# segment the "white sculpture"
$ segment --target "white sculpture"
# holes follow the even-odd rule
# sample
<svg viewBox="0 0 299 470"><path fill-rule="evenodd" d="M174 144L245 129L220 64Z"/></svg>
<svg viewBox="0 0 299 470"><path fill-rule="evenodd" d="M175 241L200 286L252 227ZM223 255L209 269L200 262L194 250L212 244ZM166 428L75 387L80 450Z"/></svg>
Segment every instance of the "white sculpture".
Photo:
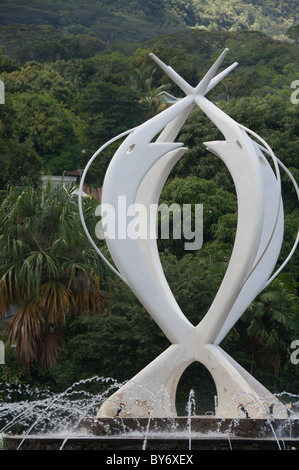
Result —
<svg viewBox="0 0 299 470"><path fill-rule="evenodd" d="M273 395L220 348L219 344L253 300L277 275L291 257L298 243L298 236L288 257L278 271L270 278L281 249L284 226L278 163L282 166L292 180L299 196L298 188L292 176L261 138L236 122L205 98L206 94L238 64L235 63L216 76L217 71L227 53L226 49L197 86L193 88L174 71L151 53L152 58L185 93L186 97L141 125L122 134L111 140L95 153L86 167L81 180L79 195L79 207L82 222L88 237L98 253L111 268L130 288L162 330L171 343L169 348L103 403L97 417L115 417L120 403L126 404L122 411L122 417L157 417L176 416L175 398L178 381L188 365L197 360L207 367L215 382L218 399L217 416L233 418L244 415L239 406L241 401L251 418L263 418L269 416L269 407L273 405L274 417L287 417L286 409ZM155 239L128 238L116 239L108 234L106 240L117 270L106 260L88 233L83 217L81 195L85 176L92 162L105 147L117 139L128 135L113 157L106 173L102 193L102 203L117 207L119 196L125 195L128 205L141 203L147 207L158 202L160 194L167 177L174 165L187 149L180 143L174 143L175 138L192 110L197 104L222 133L225 140L205 143L209 151L217 155L227 167L235 184L238 202L238 220L236 237L228 268L217 294L209 310L201 322L196 327L187 320L177 303L169 287L162 269ZM275 170L274 174L263 152L271 156ZM262 145L252 140L249 134L254 135Z"/></svg>

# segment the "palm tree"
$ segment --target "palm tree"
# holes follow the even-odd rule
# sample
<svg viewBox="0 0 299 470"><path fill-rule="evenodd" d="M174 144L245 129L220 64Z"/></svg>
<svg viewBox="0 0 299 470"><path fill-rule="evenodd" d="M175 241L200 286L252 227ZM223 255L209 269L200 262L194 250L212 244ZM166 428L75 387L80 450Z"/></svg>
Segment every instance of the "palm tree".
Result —
<svg viewBox="0 0 299 470"><path fill-rule="evenodd" d="M153 86L153 80L155 69L150 72L149 67L142 67L132 70L129 75L128 78L131 88L138 91L141 95L140 102L148 108L149 118L154 116L167 108L167 103L163 99L159 98L160 92L164 90L167 86L163 85L156 87Z"/></svg>
<svg viewBox="0 0 299 470"><path fill-rule="evenodd" d="M59 350L64 344L63 329L68 315L77 315L88 310L95 313L101 312L104 295L101 289L103 274L102 264L84 234L78 212L77 197L72 194L73 188L60 185L55 187L48 183L45 187L36 189L30 184L26 187L11 187L0 209L0 316L5 314L12 305L16 306L16 312L8 324L6 332L9 341L16 344L17 352L22 363L28 367L33 359L38 359L42 365L52 366L56 363ZM83 203L87 223L93 221L95 202L89 198Z"/></svg>

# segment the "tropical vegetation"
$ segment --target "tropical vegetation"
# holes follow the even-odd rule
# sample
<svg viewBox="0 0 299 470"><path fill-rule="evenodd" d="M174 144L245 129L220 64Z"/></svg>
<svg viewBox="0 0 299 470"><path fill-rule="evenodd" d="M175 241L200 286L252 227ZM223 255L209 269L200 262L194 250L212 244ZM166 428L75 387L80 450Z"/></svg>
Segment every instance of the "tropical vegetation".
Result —
<svg viewBox="0 0 299 470"><path fill-rule="evenodd" d="M17 352L22 364L28 367L31 361L38 358L41 364L49 367L56 364L59 350L64 345L63 332L68 314L77 315L86 310L95 313L101 312L104 297L101 284L101 266L98 258L84 237L79 216L76 195L72 195L72 188L65 188L61 185L52 188L50 180L47 185L37 188L31 185L12 187L2 203L0 217L2 229L1 243L0 294L0 308L2 312L8 312L12 306L16 306L16 311L8 325L6 332L8 341L16 344ZM93 200L85 212L85 220L91 219L95 223Z"/></svg>

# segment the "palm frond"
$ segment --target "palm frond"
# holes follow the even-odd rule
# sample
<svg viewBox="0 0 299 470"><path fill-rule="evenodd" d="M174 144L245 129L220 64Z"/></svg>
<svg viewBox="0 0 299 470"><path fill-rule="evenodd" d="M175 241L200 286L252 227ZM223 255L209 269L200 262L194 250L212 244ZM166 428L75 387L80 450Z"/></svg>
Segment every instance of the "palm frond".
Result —
<svg viewBox="0 0 299 470"><path fill-rule="evenodd" d="M56 279L57 280L50 280L46 283L40 287L39 294L39 305L41 309L47 312L46 317L46 321L48 326L52 324L62 327L65 325L66 316L71 310L74 303L73 299L74 295L72 291L60 281Z"/></svg>
<svg viewBox="0 0 299 470"><path fill-rule="evenodd" d="M11 343L16 343L17 349L17 353L19 356L22 363L28 367L31 360L37 356L37 342L44 323L44 319L41 313L38 305L33 301L31 300L24 303L17 311L8 325L5 332L6 332L8 339Z"/></svg>
<svg viewBox="0 0 299 470"><path fill-rule="evenodd" d="M41 334L38 341L38 353L39 359L41 364L49 368L53 366L57 363L59 352L59 350L65 346L65 341L63 335L61 331L46 331Z"/></svg>
<svg viewBox="0 0 299 470"><path fill-rule="evenodd" d="M107 272L96 253L92 250L83 229L79 215L77 198L72 196L72 188L66 188L62 185L54 186L48 183L45 187L35 188L29 185L17 188L12 187L0 207L0 248L1 252L0 271L0 314L7 310L11 304L19 305L19 309L9 324L7 330L9 337L17 343L18 351L24 363L28 364L33 357L38 357L42 346L44 362L54 364L61 341L49 333L60 331L69 315L82 313L87 310L99 313L105 296L101 289L101 276L105 276ZM95 223L95 200L83 201L87 224ZM51 359L47 359L47 347ZM44 343L39 341L44 334Z"/></svg>

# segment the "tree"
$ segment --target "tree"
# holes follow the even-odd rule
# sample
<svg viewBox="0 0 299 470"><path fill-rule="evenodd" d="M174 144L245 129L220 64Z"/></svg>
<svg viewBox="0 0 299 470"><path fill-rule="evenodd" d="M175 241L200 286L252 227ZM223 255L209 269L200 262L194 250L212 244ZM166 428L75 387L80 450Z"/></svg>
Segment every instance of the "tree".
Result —
<svg viewBox="0 0 299 470"><path fill-rule="evenodd" d="M42 95L34 93L19 93L12 96L16 111L16 120L14 123L15 134L19 136L19 140L24 141L28 140L31 141L37 154L42 158L45 172L49 172L53 174L63 174L64 171L77 169L79 165L81 154L79 139L80 120L70 111L50 96L46 94Z"/></svg>
<svg viewBox="0 0 299 470"><path fill-rule="evenodd" d="M89 158L100 146L119 134L142 123L145 116L145 111L144 107L140 101L140 96L138 92L121 83L119 85L107 80L107 76L104 81L93 82L87 86L80 96L79 110L81 118L86 124L86 131L85 135L87 150L86 156ZM95 163L89 174L93 181L100 185L102 183L106 169L112 155L110 149L107 149ZM82 159L82 165L86 164L86 160Z"/></svg>
<svg viewBox="0 0 299 470"><path fill-rule="evenodd" d="M47 94L56 100L70 107L74 106L76 92L77 92L75 85L71 81L66 79L60 74L58 70L53 68L52 64L41 64L37 62L26 62L21 68L10 73L5 74L4 79L7 91L11 93L24 93Z"/></svg>
<svg viewBox="0 0 299 470"><path fill-rule="evenodd" d="M286 35L297 43L299 42L299 23L295 25L294 25L287 29L286 34Z"/></svg>
<svg viewBox="0 0 299 470"><path fill-rule="evenodd" d="M183 215L183 205L186 204L190 205L191 219L190 231L195 231L195 209L197 204L203 204L203 245L215 239L215 235L220 234L220 241L225 243L228 241L228 245L231 249L233 235L236 227L236 219L237 203L235 195L218 187L217 183L192 175L183 178L172 178L165 186L161 194L160 204L166 204L169 209L174 205L178 205L182 208L181 212ZM184 247L185 240L183 236L176 240L172 235L172 231L173 225L171 221L176 219L174 215L170 222L171 233L168 240L160 240L159 245L160 251L168 249L177 256L181 257L185 254ZM223 226L229 222L229 233L228 240L224 239ZM183 235L183 227L180 233ZM173 216L171 210L169 215Z"/></svg>
<svg viewBox="0 0 299 470"><path fill-rule="evenodd" d="M3 47L1 47L0 50L0 71L1 75L3 72L8 72L8 73L19 69L19 64L5 53L5 51Z"/></svg>
<svg viewBox="0 0 299 470"><path fill-rule="evenodd" d="M0 190L4 191L8 184L17 185L21 183L23 177L28 177L34 184L38 184L43 166L42 160L37 153L33 143L30 139L20 135L16 128L18 124L18 111L14 100L10 93L6 93L5 105L0 106L0 161L1 165L0 186Z"/></svg>
<svg viewBox="0 0 299 470"><path fill-rule="evenodd" d="M152 86L154 71L149 70L149 67L143 67L135 69L129 74L129 80L131 84L131 87L140 93L141 97L139 101L143 105L144 109L148 109L148 114L147 118L150 118L167 108L167 103L160 99L159 98L159 94L165 87L163 86L156 88Z"/></svg>
<svg viewBox="0 0 299 470"><path fill-rule="evenodd" d="M298 297L296 289L296 285L288 275L284 274L280 274L252 303L239 321L237 328L240 335L239 342L242 346L243 353L247 351L247 367L250 373L255 374L268 373L270 377L273 372L276 378L285 370L291 367L290 360L290 346L293 340L296 336L296 327L298 319ZM274 382L272 379L272 386Z"/></svg>
<svg viewBox="0 0 299 470"><path fill-rule="evenodd" d="M0 247L1 254L0 277L0 312L3 316L13 304L17 309L6 330L9 341L16 342L18 354L22 363L28 367L33 359L38 359L42 364L50 366L56 363L59 349L65 344L62 331L68 316L80 314L86 310L96 313L101 312L104 295L102 289L105 270L102 267L99 258L91 248L84 234L78 212L77 197L72 195L73 188L60 185L54 188L50 184L37 190L30 183L25 187L11 187L0 209L1 232ZM84 202L87 223L93 222L95 203L89 200Z"/></svg>

